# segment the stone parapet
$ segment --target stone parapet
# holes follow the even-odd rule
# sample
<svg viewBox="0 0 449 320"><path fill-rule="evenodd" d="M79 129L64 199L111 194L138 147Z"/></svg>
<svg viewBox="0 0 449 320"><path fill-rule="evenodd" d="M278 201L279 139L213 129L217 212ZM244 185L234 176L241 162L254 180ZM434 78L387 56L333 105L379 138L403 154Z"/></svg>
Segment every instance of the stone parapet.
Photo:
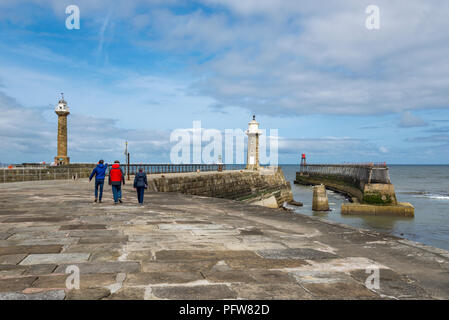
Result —
<svg viewBox="0 0 449 320"><path fill-rule="evenodd" d="M9 182L34 181L43 180L57 180L87 178L90 174L95 166L95 164L70 164L72 165L55 166L51 166L40 168L22 167L10 169L5 168L0 170L0 182L6 183Z"/></svg>
<svg viewBox="0 0 449 320"><path fill-rule="evenodd" d="M177 192L201 196L213 197L230 199L263 204L268 202L272 206L273 201L261 201L274 196L278 207L282 206L284 202L288 202L293 200L290 183L286 181L282 170L279 168L272 170L264 170L262 167L260 171L241 170L218 172L206 172L179 174L151 175L150 178L152 180L157 191L162 192Z"/></svg>

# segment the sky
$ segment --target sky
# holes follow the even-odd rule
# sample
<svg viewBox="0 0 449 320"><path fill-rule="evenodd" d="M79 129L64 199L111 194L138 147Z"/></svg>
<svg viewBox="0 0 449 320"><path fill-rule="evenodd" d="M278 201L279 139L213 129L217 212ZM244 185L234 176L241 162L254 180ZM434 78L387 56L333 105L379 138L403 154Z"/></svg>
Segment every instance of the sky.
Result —
<svg viewBox="0 0 449 320"><path fill-rule="evenodd" d="M246 129L253 113L264 130L278 129L278 163L299 163L301 154L306 153L309 163L386 162L392 164L448 164L449 157L449 2L444 0L356 0L301 1L247 0L205 0L191 1L169 0L0 0L0 163L51 162L56 154L57 117L54 110L62 91L70 109L68 150L72 162L95 162L102 158L108 161L123 159L125 140L129 142L132 163L170 163L170 153L176 143L169 139L174 130L192 131L194 121L200 121L203 129ZM74 4L80 9L80 28L69 30L66 26L66 7ZM379 9L379 29L368 29L366 7L376 5Z"/></svg>

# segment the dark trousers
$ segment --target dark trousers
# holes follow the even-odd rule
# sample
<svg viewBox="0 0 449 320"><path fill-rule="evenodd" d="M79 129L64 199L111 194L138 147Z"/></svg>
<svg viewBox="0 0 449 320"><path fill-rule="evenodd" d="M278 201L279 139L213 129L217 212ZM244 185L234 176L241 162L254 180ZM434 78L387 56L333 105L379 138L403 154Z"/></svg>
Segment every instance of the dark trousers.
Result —
<svg viewBox="0 0 449 320"><path fill-rule="evenodd" d="M100 200L101 202L102 198L104 184L104 180L96 180L95 183L95 198Z"/></svg>
<svg viewBox="0 0 449 320"><path fill-rule="evenodd" d="M138 202L141 204L143 204L144 196L144 192L145 188L143 187L137 187L136 190L137 190L137 194Z"/></svg>
<svg viewBox="0 0 449 320"><path fill-rule="evenodd" d="M118 200L122 198L121 185L112 185L112 189L113 193L114 202L118 202Z"/></svg>

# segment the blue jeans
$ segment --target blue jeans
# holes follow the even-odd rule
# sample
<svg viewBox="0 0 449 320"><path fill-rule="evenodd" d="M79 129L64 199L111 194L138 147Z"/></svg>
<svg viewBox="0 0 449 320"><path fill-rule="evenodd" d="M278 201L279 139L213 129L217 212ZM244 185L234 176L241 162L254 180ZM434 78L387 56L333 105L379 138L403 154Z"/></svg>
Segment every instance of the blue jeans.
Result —
<svg viewBox="0 0 449 320"><path fill-rule="evenodd" d="M114 202L118 202L118 200L122 198L121 185L112 185L112 189L113 193Z"/></svg>
<svg viewBox="0 0 449 320"><path fill-rule="evenodd" d="M138 202L141 204L143 204L144 196L144 192L145 188L143 187L137 187L136 190L137 190L137 194Z"/></svg>
<svg viewBox="0 0 449 320"><path fill-rule="evenodd" d="M99 201L103 200L102 199L103 190L104 184L104 180L96 180L95 183L95 198L100 200Z"/></svg>

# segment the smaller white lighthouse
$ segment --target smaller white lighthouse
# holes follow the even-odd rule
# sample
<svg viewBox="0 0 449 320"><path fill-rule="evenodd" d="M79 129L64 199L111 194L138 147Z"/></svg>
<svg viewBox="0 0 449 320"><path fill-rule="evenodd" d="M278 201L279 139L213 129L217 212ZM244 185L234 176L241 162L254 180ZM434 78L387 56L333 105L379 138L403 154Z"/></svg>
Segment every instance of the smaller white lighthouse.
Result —
<svg viewBox="0 0 449 320"><path fill-rule="evenodd" d="M258 170L259 166L259 137L262 133L259 127L259 123L255 119L255 115L253 115L253 119L249 123L249 127L246 133L248 136L247 160L246 170Z"/></svg>

